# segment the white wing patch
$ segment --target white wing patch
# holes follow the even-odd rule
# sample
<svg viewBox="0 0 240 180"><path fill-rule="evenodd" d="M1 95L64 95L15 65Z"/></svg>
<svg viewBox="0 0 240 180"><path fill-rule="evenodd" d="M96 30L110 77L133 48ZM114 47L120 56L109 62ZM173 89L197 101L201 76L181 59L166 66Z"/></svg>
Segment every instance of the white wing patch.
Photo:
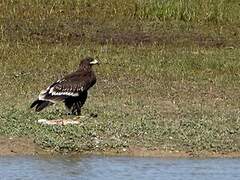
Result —
<svg viewBox="0 0 240 180"><path fill-rule="evenodd" d="M45 100L45 97L47 90L42 90L39 95L38 99L41 100Z"/></svg>
<svg viewBox="0 0 240 180"><path fill-rule="evenodd" d="M60 79L55 82L59 83L64 82L66 80L64 79Z"/></svg>
<svg viewBox="0 0 240 180"><path fill-rule="evenodd" d="M44 100L49 101L53 103L54 103L58 102L50 99L47 99L46 96L47 90L42 90L39 95L38 99L40 100ZM48 89L49 89L49 88L48 87Z"/></svg>
<svg viewBox="0 0 240 180"><path fill-rule="evenodd" d="M80 89L83 93L83 89L84 90L82 86Z"/></svg>
<svg viewBox="0 0 240 180"><path fill-rule="evenodd" d="M67 92L54 92L54 91L50 94L56 96L62 95L75 96L73 97L79 96L79 93Z"/></svg>
<svg viewBox="0 0 240 180"><path fill-rule="evenodd" d="M75 96L73 97L79 96L79 93L75 92L71 92L67 91L58 92L54 91L54 87L53 87L51 88L50 89L49 94L53 95L54 96L66 95L69 96Z"/></svg>

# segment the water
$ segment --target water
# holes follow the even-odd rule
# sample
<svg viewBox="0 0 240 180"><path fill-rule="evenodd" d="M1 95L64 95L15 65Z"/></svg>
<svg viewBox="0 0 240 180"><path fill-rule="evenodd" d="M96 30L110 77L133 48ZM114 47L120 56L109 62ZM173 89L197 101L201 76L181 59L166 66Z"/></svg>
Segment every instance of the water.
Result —
<svg viewBox="0 0 240 180"><path fill-rule="evenodd" d="M42 179L61 180L70 179L93 180L140 180L155 180L159 179L176 180L211 180L215 179L220 180L240 180L240 159L226 159L222 158L210 159L172 159L150 158L124 157L111 157L93 156L73 158L67 157L47 157L27 156L5 157L0 157L0 179L6 180L11 179L22 180Z"/></svg>

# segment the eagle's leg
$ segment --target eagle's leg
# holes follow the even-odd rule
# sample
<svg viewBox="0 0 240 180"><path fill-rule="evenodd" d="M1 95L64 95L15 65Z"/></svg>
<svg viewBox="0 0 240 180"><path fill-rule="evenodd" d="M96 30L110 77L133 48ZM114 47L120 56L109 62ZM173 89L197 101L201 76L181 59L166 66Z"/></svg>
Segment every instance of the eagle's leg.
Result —
<svg viewBox="0 0 240 180"><path fill-rule="evenodd" d="M74 102L72 110L72 114L80 116L78 115L81 115L81 109L85 102L86 102L87 96L87 91L83 91L85 92L82 92L76 101Z"/></svg>
<svg viewBox="0 0 240 180"><path fill-rule="evenodd" d="M82 107L80 102L78 99L77 101L75 100L70 110L72 115L81 115L81 107Z"/></svg>
<svg viewBox="0 0 240 180"><path fill-rule="evenodd" d="M89 92L85 91L81 94L80 103L81 107L85 104L87 97L88 93Z"/></svg>
<svg viewBox="0 0 240 180"><path fill-rule="evenodd" d="M76 103L76 115L79 115L77 116L81 115L81 106L82 108L81 103L82 102L78 101Z"/></svg>
<svg viewBox="0 0 240 180"><path fill-rule="evenodd" d="M69 115L72 114L72 111L74 107L72 106L74 106L74 102L73 98L66 98L64 102L65 106L67 110L67 114Z"/></svg>

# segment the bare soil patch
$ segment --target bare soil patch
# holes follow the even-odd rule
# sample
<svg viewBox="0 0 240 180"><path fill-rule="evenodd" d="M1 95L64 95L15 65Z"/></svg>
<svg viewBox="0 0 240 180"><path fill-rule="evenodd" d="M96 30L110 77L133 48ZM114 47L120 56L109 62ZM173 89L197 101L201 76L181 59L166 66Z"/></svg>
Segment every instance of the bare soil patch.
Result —
<svg viewBox="0 0 240 180"><path fill-rule="evenodd" d="M35 32L30 34L31 39L34 39L43 43L54 43L52 44L65 43L70 44L79 45L88 40L92 42L104 45L110 43L116 45L151 45L153 44L158 45L162 45L181 46L179 47L186 46L195 45L201 47L215 47L219 48L224 47L238 47L239 45L238 41L227 39L224 37L219 36L215 37L208 35L204 35L200 33L192 32L187 33L177 32L153 32L131 31L111 31L107 30L105 31L97 31L92 33L89 37L85 35L85 31L63 33L59 32Z"/></svg>
<svg viewBox="0 0 240 180"><path fill-rule="evenodd" d="M113 156L125 156L148 157L153 157L172 158L203 157L240 157L240 152L201 152L197 154L195 154L191 152L164 150L157 148L134 147L128 147L130 148L114 149L110 149L103 151L81 152L82 153L74 152L70 152L69 154L79 155L83 153L84 154L106 155ZM56 152L44 150L34 143L33 139L21 137L0 137L0 156L17 155L33 155L40 154L44 155L51 154L56 154Z"/></svg>
<svg viewBox="0 0 240 180"><path fill-rule="evenodd" d="M201 47L218 47L216 48L225 47L233 47L237 45L238 45L238 43L220 36L216 37L215 37L208 35L204 35L200 33L194 32L185 33L181 32L148 32L136 31L124 32L120 32L114 31L116 32L97 32L95 36L91 38L92 41L97 43L104 44L111 43L116 45L120 44L135 45L151 45L149 44L162 45L185 46L195 45Z"/></svg>
<svg viewBox="0 0 240 180"><path fill-rule="evenodd" d="M32 139L27 138L11 137L0 137L0 146L1 146L0 150L0 154L1 156L6 155L26 155L35 154L41 151L34 143Z"/></svg>
<svg viewBox="0 0 240 180"><path fill-rule="evenodd" d="M239 47L239 27L232 27L225 26L222 28L225 32L219 33L219 26L214 26L211 28L204 28L200 26L192 27L188 29L187 26L183 29L164 25L160 25L156 22L156 27L147 28L148 26L143 22L135 22L131 21L119 24L115 23L111 24L98 22L97 20L82 18L84 19L72 20L74 19L63 20L60 22L52 24L52 22L47 20L42 24L36 23L36 27L31 27L27 24L22 22L5 20L3 24L3 30L8 41L29 41L47 44L58 44L81 45L85 42L91 42L100 44L129 45L165 45L177 47L188 47L193 45L201 47L215 47L219 48L224 47Z"/></svg>
<svg viewBox="0 0 240 180"><path fill-rule="evenodd" d="M187 158L191 157L202 158L227 158L240 157L240 152L199 152L195 153L191 152L180 151L162 150L158 148L154 148L136 147L129 147L131 148L126 148L115 150L109 150L102 152L93 152L93 154L107 155L118 156L127 156L146 157L152 157L171 158Z"/></svg>

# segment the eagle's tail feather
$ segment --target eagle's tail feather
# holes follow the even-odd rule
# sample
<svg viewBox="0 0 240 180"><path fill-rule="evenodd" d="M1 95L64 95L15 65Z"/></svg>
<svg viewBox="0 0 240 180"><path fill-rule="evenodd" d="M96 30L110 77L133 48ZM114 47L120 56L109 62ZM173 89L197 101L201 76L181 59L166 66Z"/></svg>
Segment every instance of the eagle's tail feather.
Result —
<svg viewBox="0 0 240 180"><path fill-rule="evenodd" d="M48 101L40 100L36 99L38 100L36 100L31 104L30 108L32 108L36 106L36 109L34 109L38 112L42 110L46 107L53 104L53 103Z"/></svg>
<svg viewBox="0 0 240 180"><path fill-rule="evenodd" d="M39 100L38 99L36 100L31 104L30 108L32 108L38 104Z"/></svg>

